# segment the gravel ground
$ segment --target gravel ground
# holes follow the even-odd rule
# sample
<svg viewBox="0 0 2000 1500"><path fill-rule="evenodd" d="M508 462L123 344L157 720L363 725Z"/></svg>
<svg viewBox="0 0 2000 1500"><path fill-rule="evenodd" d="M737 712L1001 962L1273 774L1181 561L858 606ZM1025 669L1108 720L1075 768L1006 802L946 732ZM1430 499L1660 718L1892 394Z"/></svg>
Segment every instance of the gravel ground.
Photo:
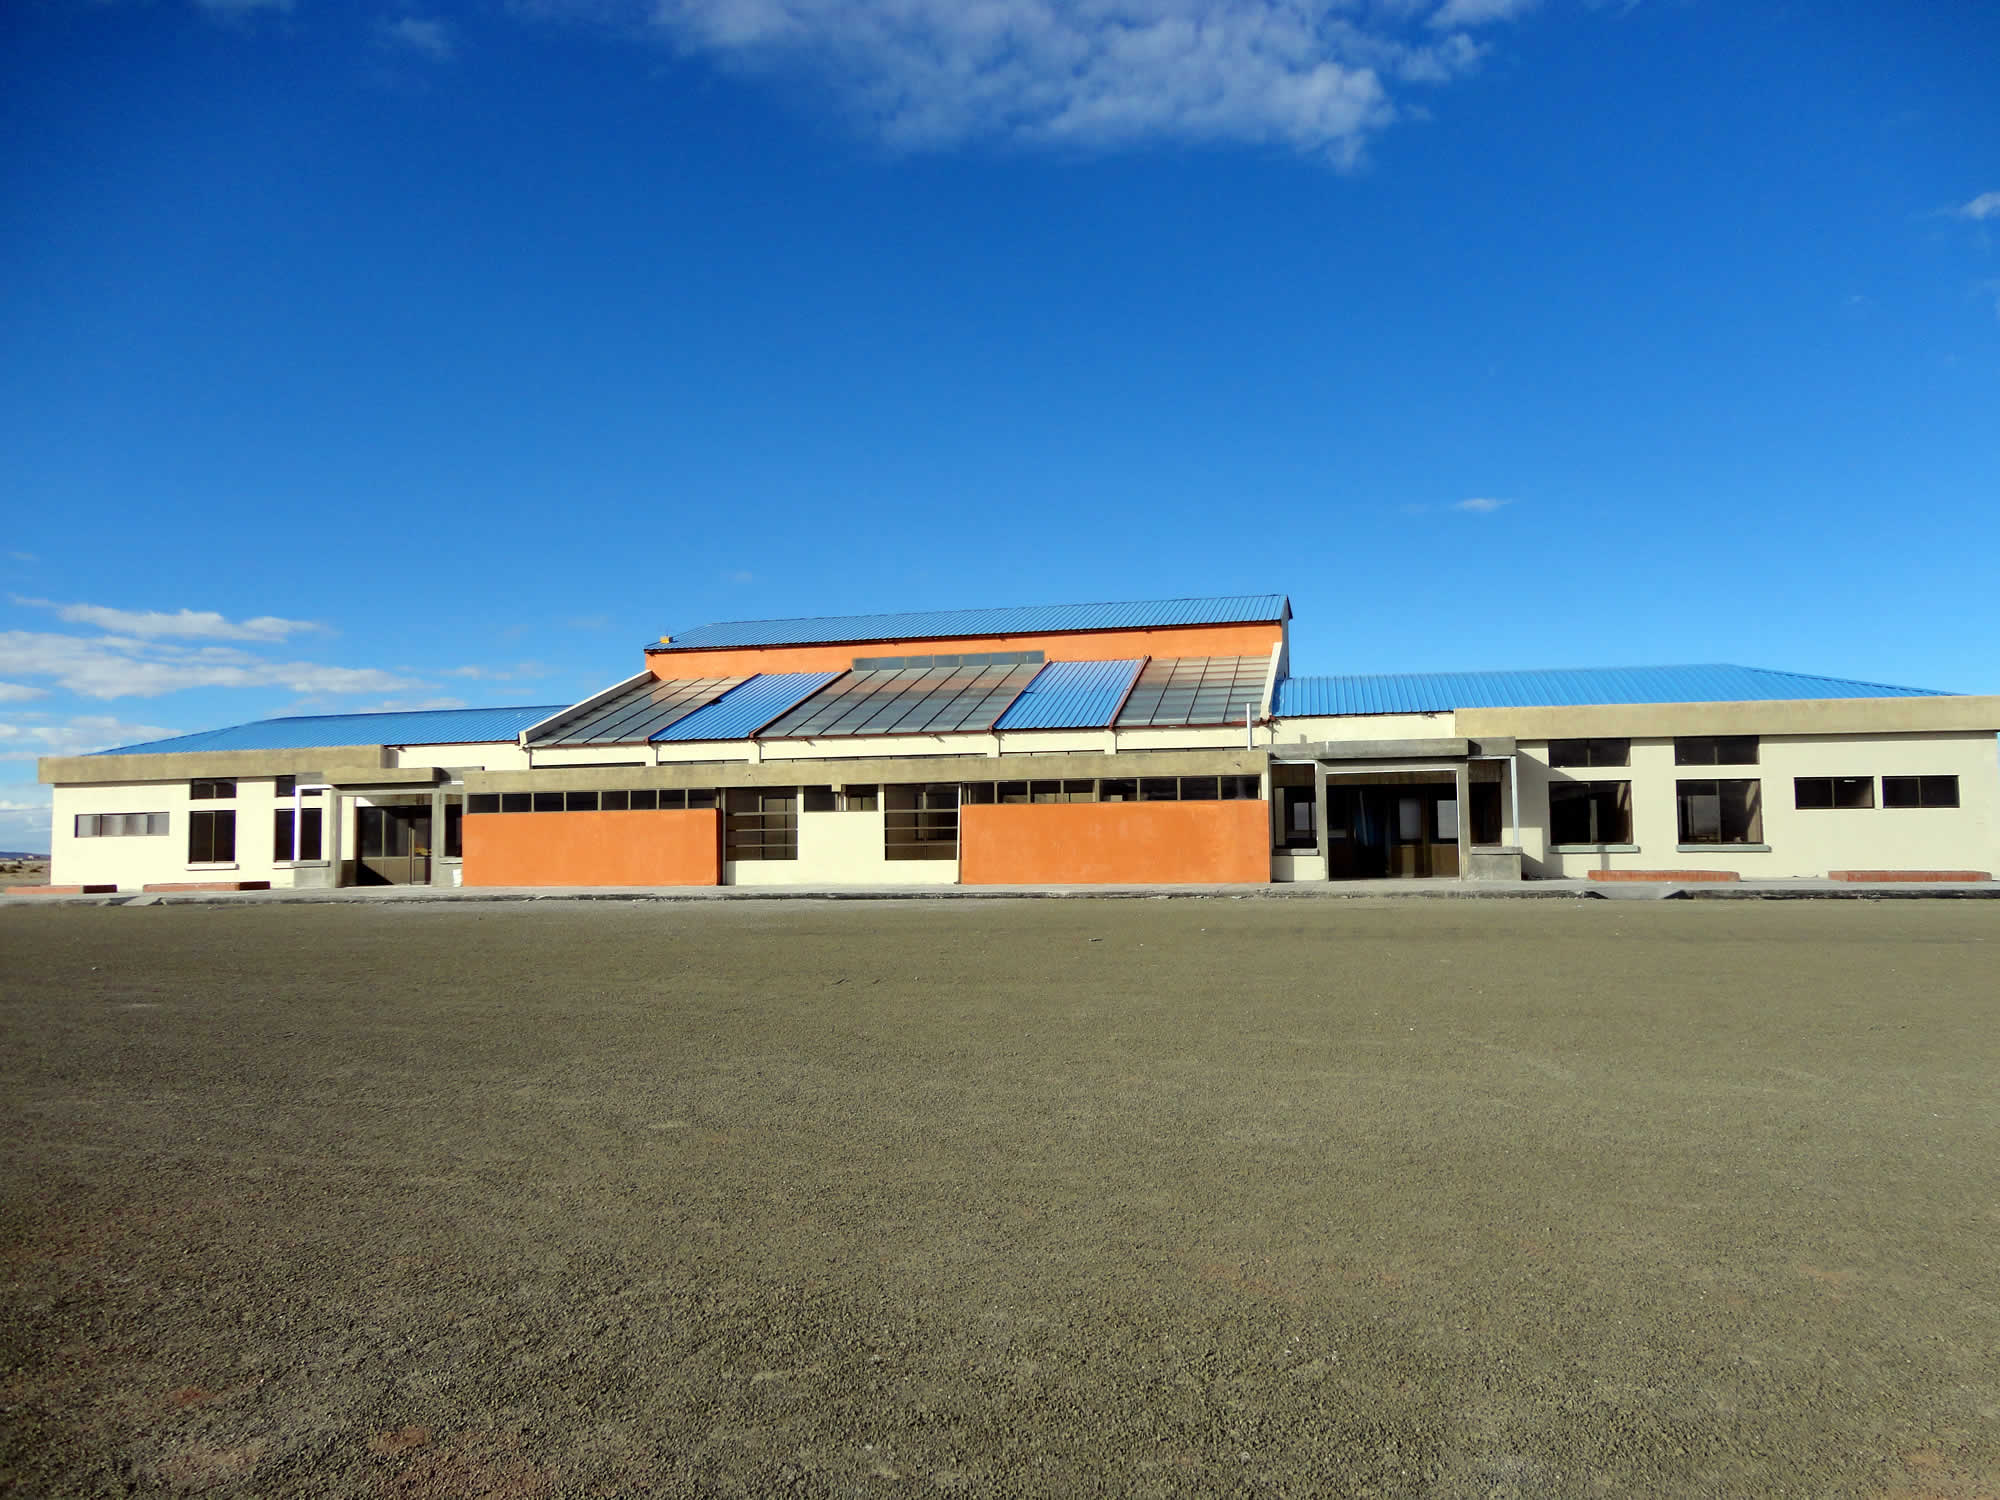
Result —
<svg viewBox="0 0 2000 1500"><path fill-rule="evenodd" d="M1788 1496L1971 1500L2000 1492L2000 1029L2000 907L1984 903L1270 903L1219 901L171 908L0 910L0 1489L19 1494L454 1497L701 1495Z"/></svg>

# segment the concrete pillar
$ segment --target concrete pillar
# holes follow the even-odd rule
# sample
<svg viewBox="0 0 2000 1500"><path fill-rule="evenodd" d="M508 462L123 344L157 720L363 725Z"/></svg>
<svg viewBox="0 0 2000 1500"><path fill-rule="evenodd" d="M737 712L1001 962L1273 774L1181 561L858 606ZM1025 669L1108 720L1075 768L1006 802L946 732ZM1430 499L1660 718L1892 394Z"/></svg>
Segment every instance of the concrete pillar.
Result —
<svg viewBox="0 0 2000 1500"><path fill-rule="evenodd" d="M1328 877L1327 788L1327 771L1324 762L1314 761L1314 774L1316 847L1321 863L1323 879Z"/></svg>
<svg viewBox="0 0 2000 1500"><path fill-rule="evenodd" d="M324 794L326 799L323 832L323 852L329 863L328 882L329 887L338 887L341 883L344 812L342 793L330 787Z"/></svg>
<svg viewBox="0 0 2000 1500"><path fill-rule="evenodd" d="M1454 766L1454 780L1458 814L1457 819L1458 871L1460 879L1468 877L1471 866L1471 852L1469 806L1469 762L1461 761Z"/></svg>
<svg viewBox="0 0 2000 1500"><path fill-rule="evenodd" d="M428 883L434 887L447 884L443 859L445 836L447 793L442 787L433 790L431 794L431 832Z"/></svg>

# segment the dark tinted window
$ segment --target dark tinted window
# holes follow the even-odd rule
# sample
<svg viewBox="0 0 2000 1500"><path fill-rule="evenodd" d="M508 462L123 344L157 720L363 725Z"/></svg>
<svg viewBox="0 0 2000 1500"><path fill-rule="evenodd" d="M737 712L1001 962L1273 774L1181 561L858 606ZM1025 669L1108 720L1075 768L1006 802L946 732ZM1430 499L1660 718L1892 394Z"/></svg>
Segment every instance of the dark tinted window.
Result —
<svg viewBox="0 0 2000 1500"><path fill-rule="evenodd" d="M1885 776L1882 780L1884 806L1892 808L1954 808L1959 806L1958 778L1954 776Z"/></svg>

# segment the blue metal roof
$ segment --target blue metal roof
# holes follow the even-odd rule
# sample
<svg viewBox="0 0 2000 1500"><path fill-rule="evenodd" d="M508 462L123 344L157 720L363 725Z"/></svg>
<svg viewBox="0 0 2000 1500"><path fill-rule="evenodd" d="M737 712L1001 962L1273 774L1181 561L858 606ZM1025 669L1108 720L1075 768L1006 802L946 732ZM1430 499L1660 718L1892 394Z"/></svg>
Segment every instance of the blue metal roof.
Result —
<svg viewBox="0 0 2000 1500"><path fill-rule="evenodd" d="M366 713L276 718L96 752L105 755L252 750L314 749L351 746L414 745L499 742L514 739L521 731L567 706L559 705Z"/></svg>
<svg viewBox="0 0 2000 1500"><path fill-rule="evenodd" d="M1722 664L1363 676L1291 677L1279 682L1274 712L1278 716L1328 716L1447 711L1460 708L1533 707L1853 698L1944 696L1931 690Z"/></svg>
<svg viewBox="0 0 2000 1500"><path fill-rule="evenodd" d="M844 673L837 671L767 674L755 677L652 737L656 743L744 739L781 716Z"/></svg>
<svg viewBox="0 0 2000 1500"><path fill-rule="evenodd" d="M998 730L1108 727L1143 665L1144 658L1125 660L1049 663L1041 671L994 726Z"/></svg>
<svg viewBox="0 0 2000 1500"><path fill-rule="evenodd" d="M673 634L667 645L655 645L648 650L676 650L926 639L1277 621L1290 617L1289 601L1283 594L938 611L713 623Z"/></svg>

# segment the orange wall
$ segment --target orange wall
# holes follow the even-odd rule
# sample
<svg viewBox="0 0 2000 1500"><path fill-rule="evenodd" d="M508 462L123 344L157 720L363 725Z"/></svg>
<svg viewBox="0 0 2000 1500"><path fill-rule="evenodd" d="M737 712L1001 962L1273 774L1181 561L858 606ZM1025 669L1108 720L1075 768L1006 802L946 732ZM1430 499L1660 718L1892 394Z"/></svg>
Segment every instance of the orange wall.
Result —
<svg viewBox="0 0 2000 1500"><path fill-rule="evenodd" d="M1256 800L1173 803L978 805L961 807L961 884L1071 884L1266 883L1270 878L1268 803Z"/></svg>
<svg viewBox="0 0 2000 1500"><path fill-rule="evenodd" d="M1097 661L1144 657L1233 656L1267 657L1283 635L1280 623L1262 623L1135 630L798 646L650 652L646 664L656 678L689 678L806 671L847 670L855 657L1002 652L1042 650L1049 660Z"/></svg>
<svg viewBox="0 0 2000 1500"><path fill-rule="evenodd" d="M710 810L474 814L464 817L462 881L465 886L595 886L716 885L720 883L719 812Z"/></svg>

